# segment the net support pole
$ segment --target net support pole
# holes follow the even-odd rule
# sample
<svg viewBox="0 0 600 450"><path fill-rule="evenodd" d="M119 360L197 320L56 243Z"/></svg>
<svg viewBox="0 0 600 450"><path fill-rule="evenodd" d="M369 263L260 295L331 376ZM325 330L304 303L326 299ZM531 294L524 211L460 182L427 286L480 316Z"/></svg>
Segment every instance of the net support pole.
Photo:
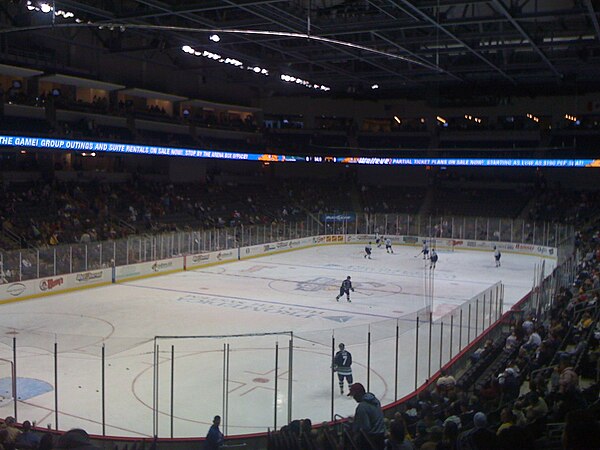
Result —
<svg viewBox="0 0 600 450"><path fill-rule="evenodd" d="M419 318L417 315L416 322L416 331L415 352L415 374L414 387L415 391L417 389L418 377L418 372L419 350Z"/></svg>
<svg viewBox="0 0 600 450"><path fill-rule="evenodd" d="M486 310L485 306L486 302L486 295L485 293L483 297L482 314L482 333L485 329L485 320L486 316L485 312ZM488 324L491 325L491 323Z"/></svg>
<svg viewBox="0 0 600 450"><path fill-rule="evenodd" d="M335 384L334 375L334 369L335 347L335 338L333 334L332 336L331 347L331 387L330 391L331 401L331 408L330 413L331 419L329 420L333 421L334 419L334 386L335 388L334 382Z"/></svg>
<svg viewBox="0 0 600 450"><path fill-rule="evenodd" d="M278 387L278 371L279 345L276 341L275 348L275 359L274 364L275 362L274 373L274 407L273 411L274 417L274 430L277 430L277 409Z"/></svg>
<svg viewBox="0 0 600 450"><path fill-rule="evenodd" d="M13 363L12 372L13 372L12 376L13 380L12 385L13 400L14 416L15 420L18 421L17 408L18 399L17 380L17 344L16 337L13 336Z"/></svg>
<svg viewBox="0 0 600 450"><path fill-rule="evenodd" d="M458 347L459 353L462 349L462 336L463 318L463 314L462 307L459 312L459 349Z"/></svg>
<svg viewBox="0 0 600 450"><path fill-rule="evenodd" d="M222 374L222 410L221 414L224 421L225 415L225 410L226 388L225 382L226 370L226 345L224 342L223 347L223 353Z"/></svg>
<svg viewBox="0 0 600 450"><path fill-rule="evenodd" d="M370 372L371 366L370 368L371 352L371 337L370 324L369 326L368 336L367 343L367 391L371 390L370 389Z"/></svg>
<svg viewBox="0 0 600 450"><path fill-rule="evenodd" d="M174 345L171 345L171 369L170 392L170 437L173 438L174 436L174 386L175 364L175 354Z"/></svg>
<svg viewBox="0 0 600 450"><path fill-rule="evenodd" d="M292 333L289 340L288 371L288 423L290 423L292 419L292 403L293 399L292 397L293 391L292 387L293 375L293 335Z"/></svg>
<svg viewBox="0 0 600 450"><path fill-rule="evenodd" d="M443 319L440 323L440 339L439 358L439 366L440 370L442 368L443 350L443 324L444 326Z"/></svg>
<svg viewBox="0 0 600 450"><path fill-rule="evenodd" d="M153 356L153 391L152 395L153 409L152 407L153 413L153 436L157 438L156 421L156 402L157 380L157 374L156 370L157 362L157 348L156 339L155 337L153 348L154 353Z"/></svg>
<svg viewBox="0 0 600 450"><path fill-rule="evenodd" d="M453 313L450 317L450 333L449 352L449 360L451 360L453 355L453 340L454 316Z"/></svg>
<svg viewBox="0 0 600 450"><path fill-rule="evenodd" d="M58 345L55 340L54 347L54 384L54 388L55 418L55 430L58 430L59 425L58 414Z"/></svg>
<svg viewBox="0 0 600 450"><path fill-rule="evenodd" d="M432 328L433 326L432 313L430 310L429 315L429 327L428 348L428 379L431 375L431 361L432 341Z"/></svg>
<svg viewBox="0 0 600 450"><path fill-rule="evenodd" d="M102 435L105 436L106 434L106 404L105 399L106 401L105 380L105 344L103 343L101 351L101 393L102 423Z"/></svg>
<svg viewBox="0 0 600 450"><path fill-rule="evenodd" d="M159 406L159 366L160 352L159 345L156 345L156 362L155 366L156 374L156 384L155 401L155 405L156 409L155 410L156 431L156 435L158 438L159 419L159 414L158 410Z"/></svg>
<svg viewBox="0 0 600 450"><path fill-rule="evenodd" d="M225 418L226 418L224 434L227 435L228 433L228 423L229 401L229 391L228 387L229 383L230 363L230 344L226 344L226 370L225 387L226 385L225 391L226 395L225 400Z"/></svg>
<svg viewBox="0 0 600 450"><path fill-rule="evenodd" d="M467 344L471 343L470 342L470 338L471 320L471 305L469 302L468 309L468 315L467 334Z"/></svg>
<svg viewBox="0 0 600 450"><path fill-rule="evenodd" d="M394 377L395 375L394 382L394 400L396 401L398 398L398 376L399 354L399 327L398 318L397 320L396 326L395 347L395 364Z"/></svg>
<svg viewBox="0 0 600 450"><path fill-rule="evenodd" d="M478 317L479 311L479 298L476 298L475 311L475 334L474 338L476 339L478 335L478 323L479 315Z"/></svg>

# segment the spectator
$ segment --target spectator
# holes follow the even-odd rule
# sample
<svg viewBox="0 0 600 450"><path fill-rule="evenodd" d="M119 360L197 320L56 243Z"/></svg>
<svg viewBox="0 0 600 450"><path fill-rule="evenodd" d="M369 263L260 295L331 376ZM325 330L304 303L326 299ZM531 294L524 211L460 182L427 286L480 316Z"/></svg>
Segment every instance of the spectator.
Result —
<svg viewBox="0 0 600 450"><path fill-rule="evenodd" d="M39 444L38 450L52 450L54 447L54 439L52 434L48 432L42 436L42 437Z"/></svg>
<svg viewBox="0 0 600 450"><path fill-rule="evenodd" d="M440 376L436 383L436 387L440 395L446 395L455 388L456 384L456 379L452 375L448 375L444 369L440 369Z"/></svg>
<svg viewBox="0 0 600 450"><path fill-rule="evenodd" d="M406 429L404 424L402 420L396 420L396 419L392 421L389 432L389 438L386 442L385 450L414 450L414 446L412 442L406 438Z"/></svg>
<svg viewBox="0 0 600 450"><path fill-rule="evenodd" d="M578 375L575 371L571 364L571 360L569 356L563 355L560 360L557 370L559 374L559 393L570 393L579 391L579 379Z"/></svg>
<svg viewBox="0 0 600 450"><path fill-rule="evenodd" d="M511 409L507 407L502 409L500 414L501 424L498 429L496 434L499 436L503 431L515 425L515 417Z"/></svg>
<svg viewBox="0 0 600 450"><path fill-rule="evenodd" d="M40 441L40 437L36 434L31 431L32 426L30 421L27 420L22 423L22 433L17 437L16 442L16 447L23 450L28 449L37 449L39 445Z"/></svg>
<svg viewBox="0 0 600 450"><path fill-rule="evenodd" d="M525 415L528 423L533 423L540 419L544 418L548 413L548 407L544 398L540 396L537 392L532 391L527 395L527 399L528 405L525 409Z"/></svg>
<svg viewBox="0 0 600 450"><path fill-rule="evenodd" d="M5 443L14 445L21 432L16 426L16 420L11 416L6 417L2 428L7 430Z"/></svg>
<svg viewBox="0 0 600 450"><path fill-rule="evenodd" d="M223 447L224 440L224 436L219 427L221 422L221 418L218 414L213 418L213 423L210 428L206 437L206 450L217 450Z"/></svg>
<svg viewBox="0 0 600 450"><path fill-rule="evenodd" d="M433 426L428 433L428 437L424 444L421 446L421 450L436 450L438 446L442 441L444 433L444 430L439 426Z"/></svg>
<svg viewBox="0 0 600 450"><path fill-rule="evenodd" d="M85 430L81 429L72 429L63 434L59 439L55 449L61 450L65 449L88 450L100 450L99 447L94 446L91 442L88 434Z"/></svg>
<svg viewBox="0 0 600 450"><path fill-rule="evenodd" d="M592 450L597 449L600 442L600 426L590 411L582 410L577 410L567 413L566 420L562 438L563 450Z"/></svg>
<svg viewBox="0 0 600 450"><path fill-rule="evenodd" d="M363 431L367 437L374 445L374 449L383 449L385 444L384 438L385 430L383 412L379 401L371 392L366 392L364 386L360 383L355 383L350 386L348 396L352 396L358 404L356 408L353 424L353 430L357 439L360 448L368 448L368 444L364 442Z"/></svg>
<svg viewBox="0 0 600 450"><path fill-rule="evenodd" d="M460 434L458 440L458 448L461 450L497 450L497 438L495 433L487 429L488 424L486 415L482 412L477 412L473 418L474 428Z"/></svg>

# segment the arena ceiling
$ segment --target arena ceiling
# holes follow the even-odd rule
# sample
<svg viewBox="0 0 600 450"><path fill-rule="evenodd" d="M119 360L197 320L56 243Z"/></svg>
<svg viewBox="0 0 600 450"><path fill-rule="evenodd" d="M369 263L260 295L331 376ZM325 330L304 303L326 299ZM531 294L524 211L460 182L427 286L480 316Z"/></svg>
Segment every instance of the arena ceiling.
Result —
<svg viewBox="0 0 600 450"><path fill-rule="evenodd" d="M452 93L555 93L600 91L600 2L595 0L501 0L479 1L440 0L113 0L47 0L55 11L71 12L74 17L55 16L53 25L35 10L24 11L26 0L10 0L12 4L4 7L2 25L7 29L44 25L50 28L33 32L1 35L7 41L33 33L53 39L71 27L80 27L79 33L90 33L90 39L66 39L70 45L92 42L104 51L137 61L145 59L156 61L158 51L164 63L176 69L223 77L278 93L302 92L306 89L331 90L327 95L372 95L381 97ZM219 34L219 43L208 39L213 34ZM37 7L43 2L32 0L29 5ZM299 79L305 81L309 88L300 85Z"/></svg>

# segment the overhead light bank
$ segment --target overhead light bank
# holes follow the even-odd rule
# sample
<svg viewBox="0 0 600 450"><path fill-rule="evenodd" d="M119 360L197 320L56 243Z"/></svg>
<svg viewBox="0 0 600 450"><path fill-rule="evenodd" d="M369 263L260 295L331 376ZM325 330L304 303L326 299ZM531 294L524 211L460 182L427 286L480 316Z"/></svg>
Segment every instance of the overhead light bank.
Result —
<svg viewBox="0 0 600 450"><path fill-rule="evenodd" d="M269 72L267 69L256 66L246 65L241 61L237 59L233 58L225 57L220 54L205 50L200 51L195 49L188 45L181 46L182 51L188 54L198 57L202 57L213 60L220 63L231 65L237 67L241 69L245 69L261 75L268 76Z"/></svg>

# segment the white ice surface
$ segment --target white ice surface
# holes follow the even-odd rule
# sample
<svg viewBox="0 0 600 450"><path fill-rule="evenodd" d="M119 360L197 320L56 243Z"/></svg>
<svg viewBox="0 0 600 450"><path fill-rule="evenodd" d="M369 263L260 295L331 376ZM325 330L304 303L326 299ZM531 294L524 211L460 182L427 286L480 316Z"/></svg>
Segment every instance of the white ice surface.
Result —
<svg viewBox="0 0 600 450"><path fill-rule="evenodd" d="M354 357L354 381L367 382L366 336L369 325L372 331L370 389L385 405L395 400L393 326L396 319L426 306L426 283L430 271L415 247L396 247L393 255L375 247L372 260L364 260L360 244L318 247L141 280L0 306L0 325L6 332L0 345L0 358L12 359L11 338L17 337L17 370L19 379L42 380L54 386L54 341L58 342L58 428L82 427L94 434L101 434L101 344L106 345L106 435L152 436L153 430L153 338L157 335L217 335L287 331L294 331L292 418L310 417L315 423L331 417L331 337L335 333L336 343L344 341ZM204 436L215 413L223 415L223 367L224 345L229 345L227 434L261 432L274 425L276 403L278 427L288 419L288 335L249 338L160 340L159 399L159 437L170 437L171 344L175 346L174 436ZM501 268L495 268L492 252L460 251L441 253L434 278L434 320L500 280L505 284L505 311L531 289L535 264L540 264L541 258L504 253ZM19 401L17 418L55 426L54 389ZM408 331L412 324L402 331L399 363L398 398L414 389L414 334ZM335 414L348 415L354 411L355 401L339 394L336 377L334 385ZM341 282L349 274L357 291L351 294L352 303L334 301ZM428 357L421 350L419 374L427 377ZM276 342L279 346L277 396L274 387ZM12 414L12 404L0 405L0 415ZM546 259L546 273L553 263ZM437 356L431 364L437 370Z"/></svg>

